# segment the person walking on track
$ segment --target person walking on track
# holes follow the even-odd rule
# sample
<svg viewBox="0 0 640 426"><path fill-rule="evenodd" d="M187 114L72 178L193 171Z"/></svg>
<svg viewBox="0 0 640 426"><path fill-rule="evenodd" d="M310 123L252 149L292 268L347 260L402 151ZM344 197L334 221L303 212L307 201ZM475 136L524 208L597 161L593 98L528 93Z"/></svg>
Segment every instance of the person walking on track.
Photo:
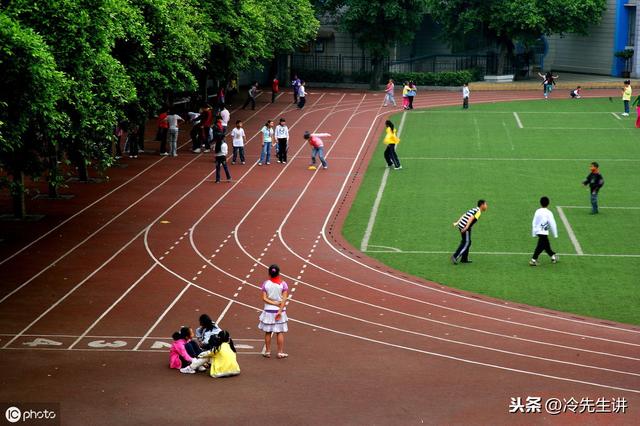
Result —
<svg viewBox="0 0 640 426"><path fill-rule="evenodd" d="M533 254L532 258L529 263L530 266L538 266L538 257L544 250L550 257L553 264L557 263L559 257L551 248L549 240L549 233L551 232L555 238L558 238L558 234L556 222L553 214L548 208L550 201L548 197L544 196L540 199L541 207L536 210L532 223L532 236L538 238L538 242Z"/></svg>
<svg viewBox="0 0 640 426"><path fill-rule="evenodd" d="M302 81L298 89L298 108L301 109L303 108L306 102L306 96L307 94L304 81Z"/></svg>
<svg viewBox="0 0 640 426"><path fill-rule="evenodd" d="M264 332L265 344L265 348L262 354L265 358L271 358L271 345L272 333L276 333L277 353L279 359L287 358L288 354L284 350L284 333L288 332L286 305L289 290L286 282L281 279L279 266L274 264L268 267L269 279L263 282L261 287L264 306L263 312L260 314L258 328Z"/></svg>
<svg viewBox="0 0 640 426"><path fill-rule="evenodd" d="M477 202L477 206L465 212L453 225L455 227L459 230L461 237L461 241L455 253L451 257L452 264L465 263L472 263L472 261L468 259L471 243L471 232L473 225L479 220L481 213L486 211L488 207L487 201L481 199Z"/></svg>
<svg viewBox="0 0 640 426"><path fill-rule="evenodd" d="M396 102L394 96L394 92L395 88L394 81L393 79L389 79L385 89L385 97L383 105L383 107L386 107L390 102L394 107L396 106Z"/></svg>
<svg viewBox="0 0 640 426"><path fill-rule="evenodd" d="M272 81L272 92L271 103L274 103L279 92L279 81L275 75Z"/></svg>
<svg viewBox="0 0 640 426"><path fill-rule="evenodd" d="M251 102L251 110L255 110L256 101L255 100L257 95L258 87L258 83L256 82L252 84L248 91L248 96L242 108L244 110Z"/></svg>
<svg viewBox="0 0 640 426"><path fill-rule="evenodd" d="M301 84L301 81L296 74L295 74L291 83L293 91L293 99L294 99L293 103L296 104L298 103L298 96L299 88Z"/></svg>

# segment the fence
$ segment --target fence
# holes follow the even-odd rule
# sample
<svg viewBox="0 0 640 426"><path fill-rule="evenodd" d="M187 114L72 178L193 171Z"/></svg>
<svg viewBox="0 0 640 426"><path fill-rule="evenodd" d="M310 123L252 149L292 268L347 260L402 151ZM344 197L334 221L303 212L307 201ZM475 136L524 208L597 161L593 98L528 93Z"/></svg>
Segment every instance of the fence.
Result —
<svg viewBox="0 0 640 426"><path fill-rule="evenodd" d="M498 74L499 57L496 53L490 52L483 55L432 55L392 61L386 58L382 64L383 73L398 72L439 72L458 71L478 68L485 75ZM336 79L341 78L352 81L363 80L367 81L367 76L373 69L370 58L365 56L322 55L292 55L291 68L292 72L304 71L308 73L322 72L334 75ZM529 78L532 61L530 55L520 54L512 58L507 58L504 67L504 73L513 74L520 78Z"/></svg>

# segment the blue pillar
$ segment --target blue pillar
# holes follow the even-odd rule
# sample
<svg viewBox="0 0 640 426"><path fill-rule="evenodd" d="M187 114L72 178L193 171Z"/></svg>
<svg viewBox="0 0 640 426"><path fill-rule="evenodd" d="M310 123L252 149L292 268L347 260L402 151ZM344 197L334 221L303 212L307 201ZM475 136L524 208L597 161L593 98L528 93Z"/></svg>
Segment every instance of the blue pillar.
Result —
<svg viewBox="0 0 640 426"><path fill-rule="evenodd" d="M614 43L614 52L613 53L624 50L627 43L629 19L629 10L624 5L629 0L617 0L616 9L616 23ZM620 77L624 69L624 60L614 56L614 59L612 67L612 76Z"/></svg>

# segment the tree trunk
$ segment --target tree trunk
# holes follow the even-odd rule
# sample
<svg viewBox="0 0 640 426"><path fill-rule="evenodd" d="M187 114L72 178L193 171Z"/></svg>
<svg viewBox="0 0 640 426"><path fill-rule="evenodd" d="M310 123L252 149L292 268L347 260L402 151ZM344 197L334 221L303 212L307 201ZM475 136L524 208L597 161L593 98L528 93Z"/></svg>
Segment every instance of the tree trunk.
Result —
<svg viewBox="0 0 640 426"><path fill-rule="evenodd" d="M87 164L85 160L82 155L79 155L78 162L77 161L78 169L78 177L79 181L84 182L86 182L85 183L89 181L89 176Z"/></svg>
<svg viewBox="0 0 640 426"><path fill-rule="evenodd" d="M384 57L372 57L371 61L372 65L372 70L370 82L370 90L378 90L379 86L382 76L383 69L382 68Z"/></svg>
<svg viewBox="0 0 640 426"><path fill-rule="evenodd" d="M13 183L11 193L13 200L13 208L14 216L18 219L24 219L26 216L26 202L25 195L24 178L24 174L21 170L13 174Z"/></svg>
<svg viewBox="0 0 640 426"><path fill-rule="evenodd" d="M48 159L49 165L48 190L49 198L59 198L58 189L58 181L59 171L57 161L57 149L55 145L49 142L49 154Z"/></svg>

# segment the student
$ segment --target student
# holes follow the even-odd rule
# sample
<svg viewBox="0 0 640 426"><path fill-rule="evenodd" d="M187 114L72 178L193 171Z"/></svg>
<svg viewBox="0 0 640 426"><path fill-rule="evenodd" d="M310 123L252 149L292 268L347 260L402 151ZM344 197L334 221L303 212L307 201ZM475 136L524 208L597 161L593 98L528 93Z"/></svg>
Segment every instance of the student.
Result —
<svg viewBox="0 0 640 426"><path fill-rule="evenodd" d="M532 236L538 238L537 244L532 257L528 264L531 266L538 266L538 257L544 250L550 257L553 264L557 263L559 257L551 248L549 240L549 231L551 231L556 239L558 236L557 227L553 213L548 208L550 201L548 197L544 196L540 199L541 208L536 210L532 223Z"/></svg>
<svg viewBox="0 0 640 426"><path fill-rule="evenodd" d="M262 300L265 302L263 311L260 316L258 328L264 332L265 344L265 350L262 355L269 359L271 355L271 341L272 333L276 333L277 351L277 356L280 360L289 356L284 351L284 333L288 332L286 307L286 303L288 296L288 284L280 278L280 268L275 264L268 267L269 279L263 282L261 287L262 293Z"/></svg>
<svg viewBox="0 0 640 426"><path fill-rule="evenodd" d="M226 157L228 154L228 147L224 139L224 135L222 123L221 119L219 119L214 127L214 137L215 143L214 147L216 168L216 178L215 183L220 183L220 171L221 165L224 170L227 180L227 181L231 181L231 175L230 175L226 161Z"/></svg>
<svg viewBox="0 0 640 426"><path fill-rule="evenodd" d="M294 77L291 83L293 90L293 99L294 99L293 103L296 104L298 103L298 94L299 88L301 84L301 81L296 74Z"/></svg>
<svg viewBox="0 0 640 426"><path fill-rule="evenodd" d="M187 352L185 348L187 341L182 336L180 332L175 332L172 336L173 340L174 340L170 347L170 368L175 369L179 369L181 373L191 374L191 370L190 365L193 359Z"/></svg>
<svg viewBox="0 0 640 426"><path fill-rule="evenodd" d="M387 166L390 167L394 166L396 170L403 169L399 161L396 151L396 145L401 141L398 137L393 123L389 120L385 121L386 130L386 134L383 143L387 146L384 152L384 157L387 163Z"/></svg>
<svg viewBox="0 0 640 426"><path fill-rule="evenodd" d="M225 89L224 84L220 84L217 94L217 99L218 107L222 109L224 107L225 103Z"/></svg>
<svg viewBox="0 0 640 426"><path fill-rule="evenodd" d="M160 142L160 156L168 156L167 147L168 130L169 126L167 121L165 120L168 115L168 108L163 108L158 116L157 120L157 124L158 130L156 139Z"/></svg>
<svg viewBox="0 0 640 426"><path fill-rule="evenodd" d="M410 90L410 86L409 86L408 82L405 81L403 84L402 95L403 105L403 109L407 110L408 108L409 103L408 94Z"/></svg>
<svg viewBox="0 0 640 426"><path fill-rule="evenodd" d="M457 227L461 235L461 241L455 253L451 256L451 260L454 265L460 262L463 263L472 263L472 261L468 259L469 252L471 244L471 231L474 224L479 220L481 213L486 211L488 207L487 201L480 199L477 203L477 207L468 210L455 222L453 223L453 227Z"/></svg>
<svg viewBox="0 0 640 426"><path fill-rule="evenodd" d="M624 116L629 116L629 110L630 102L632 95L632 91L631 84L630 80L625 80L624 83L624 87L622 93L622 98L624 106L624 113L621 114Z"/></svg>
<svg viewBox="0 0 640 426"><path fill-rule="evenodd" d="M125 143L125 151L127 146L129 150L129 158L138 159L138 133L139 127L133 123L129 128L127 132Z"/></svg>
<svg viewBox="0 0 640 426"><path fill-rule="evenodd" d="M255 101L257 94L258 83L256 81L255 83L251 85L248 91L248 96L242 108L243 110L247 107L250 102L252 106L252 110L255 110L255 106L256 102Z"/></svg>
<svg viewBox="0 0 640 426"><path fill-rule="evenodd" d="M284 165L287 161L287 151L288 147L289 131L284 118L280 118L279 125L275 129L275 136L277 141L278 147L277 153L278 157L278 163L283 163Z"/></svg>
<svg viewBox="0 0 640 426"><path fill-rule="evenodd" d="M384 100L383 107L386 107L390 102L394 107L396 106L396 102L394 96L394 91L395 87L393 79L389 79L385 89L385 98Z"/></svg>
<svg viewBox="0 0 640 426"><path fill-rule="evenodd" d="M243 127L243 123L240 119L236 121L236 126L231 132L232 141L233 147L233 153L232 164L236 164L238 153L240 158L241 164L245 164L244 148L245 140L246 140L245 133Z"/></svg>
<svg viewBox="0 0 640 426"><path fill-rule="evenodd" d="M577 88L571 91L570 94L571 98L576 99L580 99L581 97L581 86L577 86Z"/></svg>
<svg viewBox="0 0 640 426"><path fill-rule="evenodd" d="M409 83L409 90L407 94L408 102L408 108L406 109L412 110L414 109L413 104L414 99L417 94L417 88L412 80Z"/></svg>
<svg viewBox="0 0 640 426"><path fill-rule="evenodd" d="M268 120L260 131L261 131L263 139L263 146L261 152L259 161L257 166L262 166L263 162L266 162L266 166L270 164L271 151L271 147L273 142L274 130L273 128L274 124L273 120Z"/></svg>
<svg viewBox="0 0 640 426"><path fill-rule="evenodd" d="M222 118L223 131L226 135L227 131L228 123L230 119L230 113L227 108L226 105L222 104L221 107L220 114L221 120Z"/></svg>
<svg viewBox="0 0 640 426"><path fill-rule="evenodd" d="M195 334L199 344L202 347L204 347L210 338L212 336L218 334L221 330L212 320L208 314L202 314L199 318L199 322L200 326L195 330Z"/></svg>
<svg viewBox="0 0 640 426"><path fill-rule="evenodd" d="M199 113L191 112L188 113L189 118L193 126L190 132L190 134L192 145L192 153L201 153L202 139L202 116L203 108L200 108Z"/></svg>
<svg viewBox="0 0 640 426"><path fill-rule="evenodd" d="M279 81L275 75L272 81L272 92L271 103L274 103L279 92Z"/></svg>
<svg viewBox="0 0 640 426"><path fill-rule="evenodd" d="M185 349L189 356L193 358L197 357L202 351L200 347L193 331L190 327L184 326L179 331L182 338L185 339Z"/></svg>
<svg viewBox="0 0 640 426"><path fill-rule="evenodd" d="M469 105L469 102L470 90L468 86L468 83L464 82L462 89L463 103L463 109L468 109Z"/></svg>
<svg viewBox="0 0 640 426"><path fill-rule="evenodd" d="M211 144L211 127L214 121L214 117L213 112L210 105L206 104L202 106L200 118L201 120L201 134L200 140L205 153L210 152Z"/></svg>
<svg viewBox="0 0 640 426"><path fill-rule="evenodd" d="M636 107L637 118L636 119L635 126L636 128L640 128L640 96L639 96L634 100L635 101L631 104Z"/></svg>
<svg viewBox="0 0 640 426"><path fill-rule="evenodd" d="M604 184L604 180L602 176L599 171L599 164L596 162L592 162L590 166L590 173L587 177L585 181L583 181L583 185L586 186L588 185L591 193L590 199L592 208L591 214L599 214L598 205L598 195L600 190Z"/></svg>
<svg viewBox="0 0 640 426"><path fill-rule="evenodd" d="M195 373L195 371L204 371L204 365L210 362L210 377L219 378L233 376L240 374L240 368L237 362L236 350L232 340L229 335L228 331L221 331L216 335L211 337L207 345L208 350L199 354L198 358L193 361L188 368L190 373Z"/></svg>
<svg viewBox="0 0 640 426"><path fill-rule="evenodd" d="M321 137L328 137L332 136L328 133L318 133L312 134L308 131L305 131L303 138L308 141L312 148L311 157L311 163L309 167L311 170L315 170L316 166L316 156L318 156L321 162L323 169L327 169L328 165L324 157L324 145Z"/></svg>
<svg viewBox="0 0 640 426"><path fill-rule="evenodd" d="M544 98L547 100L553 89L553 86L557 84L556 83L555 80L559 78L559 76L554 76L551 71L550 71L545 74L538 73L538 74L543 80L542 84L543 86L543 90Z"/></svg>
<svg viewBox="0 0 640 426"><path fill-rule="evenodd" d="M179 130L179 123L185 121L172 109L169 114L165 119L168 124L168 134L167 138L169 146L169 155L177 158L177 142Z"/></svg>
<svg viewBox="0 0 640 426"><path fill-rule="evenodd" d="M298 89L298 108L301 109L303 108L306 102L306 95L307 93L305 87L305 82L303 81L302 80Z"/></svg>

